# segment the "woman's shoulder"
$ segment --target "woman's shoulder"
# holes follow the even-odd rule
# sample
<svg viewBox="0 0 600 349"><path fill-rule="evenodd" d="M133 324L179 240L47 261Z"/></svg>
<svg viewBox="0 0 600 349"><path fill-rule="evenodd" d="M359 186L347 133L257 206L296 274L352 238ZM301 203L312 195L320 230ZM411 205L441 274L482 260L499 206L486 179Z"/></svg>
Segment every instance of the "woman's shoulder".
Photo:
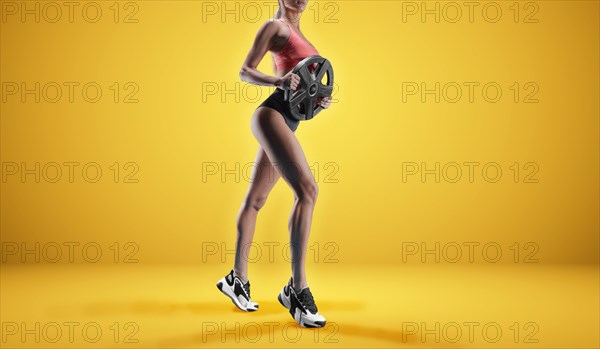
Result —
<svg viewBox="0 0 600 349"><path fill-rule="evenodd" d="M283 28L287 29L288 28L286 24L282 20L278 19L270 18L272 19L268 19L264 22L263 23L261 28L264 28L274 30L278 30Z"/></svg>
<svg viewBox="0 0 600 349"><path fill-rule="evenodd" d="M258 36L276 37L278 38L290 36L290 30L284 22L278 19L268 19L262 24L258 31Z"/></svg>
<svg viewBox="0 0 600 349"><path fill-rule="evenodd" d="M288 26L285 22L280 19L276 18L270 18L263 23L262 27L266 30L271 31L278 34L279 35L289 35L290 28Z"/></svg>
<svg viewBox="0 0 600 349"><path fill-rule="evenodd" d="M287 43L291 34L291 30L286 23L279 19L269 19L264 22L259 30L259 36L262 34L270 39L272 47L277 51L283 48Z"/></svg>

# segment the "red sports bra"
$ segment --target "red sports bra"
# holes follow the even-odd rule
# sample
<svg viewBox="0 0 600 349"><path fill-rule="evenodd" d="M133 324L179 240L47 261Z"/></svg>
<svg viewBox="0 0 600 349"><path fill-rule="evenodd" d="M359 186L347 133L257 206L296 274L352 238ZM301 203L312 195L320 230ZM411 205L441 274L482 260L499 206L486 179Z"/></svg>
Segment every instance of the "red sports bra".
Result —
<svg viewBox="0 0 600 349"><path fill-rule="evenodd" d="M291 33L285 46L279 51L273 54L274 61L277 69L279 71L283 70L285 72L291 71L300 61L309 56L319 54L317 50L309 43L297 34L288 23L280 19L280 20L288 25Z"/></svg>

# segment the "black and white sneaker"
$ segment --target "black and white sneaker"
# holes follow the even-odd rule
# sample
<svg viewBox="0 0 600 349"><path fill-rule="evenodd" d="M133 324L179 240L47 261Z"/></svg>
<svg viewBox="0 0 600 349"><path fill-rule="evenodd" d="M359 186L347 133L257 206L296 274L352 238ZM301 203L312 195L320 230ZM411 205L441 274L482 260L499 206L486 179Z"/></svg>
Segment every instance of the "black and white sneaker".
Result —
<svg viewBox="0 0 600 349"><path fill-rule="evenodd" d="M294 319L300 326L308 328L319 328L325 326L326 320L323 316L318 313L318 310L309 287L305 287L297 294L291 285L291 278L286 286L284 286L278 297L279 302L288 310Z"/></svg>
<svg viewBox="0 0 600 349"><path fill-rule="evenodd" d="M250 283L248 280L245 284L236 276L233 275L233 268L230 273L218 281L216 285L222 293L229 297L236 306L241 310L249 312L258 310L258 304L250 299Z"/></svg>

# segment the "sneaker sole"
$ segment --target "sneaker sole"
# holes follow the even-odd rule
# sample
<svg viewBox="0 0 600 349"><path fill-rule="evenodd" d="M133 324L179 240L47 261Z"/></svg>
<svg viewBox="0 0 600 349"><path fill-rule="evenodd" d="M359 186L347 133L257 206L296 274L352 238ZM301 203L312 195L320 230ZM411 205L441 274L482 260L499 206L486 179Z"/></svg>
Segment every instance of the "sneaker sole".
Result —
<svg viewBox="0 0 600 349"><path fill-rule="evenodd" d="M278 296L278 300L282 306L283 306L287 309L289 310L289 306L290 305L286 306L282 298L281 293Z"/></svg>

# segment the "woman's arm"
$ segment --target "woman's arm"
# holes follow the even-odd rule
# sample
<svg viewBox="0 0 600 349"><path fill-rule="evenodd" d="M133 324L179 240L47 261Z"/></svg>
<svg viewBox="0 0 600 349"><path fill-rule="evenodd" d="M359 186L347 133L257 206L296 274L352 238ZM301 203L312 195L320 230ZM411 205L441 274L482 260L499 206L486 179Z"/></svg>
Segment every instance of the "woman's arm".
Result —
<svg viewBox="0 0 600 349"><path fill-rule="evenodd" d="M282 77L267 75L256 69L258 65L267 52L271 49L272 45L273 39L279 30L279 24L273 20L269 20L262 25L257 34L253 44L244 62L240 71L240 80L257 85L282 87L286 84L295 90L299 81L299 76L295 74L289 73Z"/></svg>

